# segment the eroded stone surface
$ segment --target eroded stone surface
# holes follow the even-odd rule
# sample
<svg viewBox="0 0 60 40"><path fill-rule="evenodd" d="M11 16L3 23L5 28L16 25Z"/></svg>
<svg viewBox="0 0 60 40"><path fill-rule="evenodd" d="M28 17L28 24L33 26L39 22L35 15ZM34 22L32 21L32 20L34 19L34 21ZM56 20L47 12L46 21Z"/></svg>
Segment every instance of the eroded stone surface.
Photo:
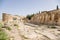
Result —
<svg viewBox="0 0 60 40"><path fill-rule="evenodd" d="M32 24L27 23L29 24L25 24L21 22L17 25L19 26L14 26L13 24L9 23L9 25L7 24L8 27L10 24L11 30L10 31L6 29L4 29L10 38L10 40L14 40L12 39L17 40L59 40L60 38L60 34L59 36L60 32L59 30L58 32L58 28L54 29L55 28L48 28L48 26L46 25L36 26ZM12 26L11 27L11 25L12 25ZM59 26L58 25L58 27L59 27Z"/></svg>

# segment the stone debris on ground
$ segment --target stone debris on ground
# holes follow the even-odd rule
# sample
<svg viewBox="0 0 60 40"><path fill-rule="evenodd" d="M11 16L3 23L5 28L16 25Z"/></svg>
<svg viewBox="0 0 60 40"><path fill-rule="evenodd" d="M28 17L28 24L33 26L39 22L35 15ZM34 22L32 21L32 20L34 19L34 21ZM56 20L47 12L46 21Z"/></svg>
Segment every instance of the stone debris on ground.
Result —
<svg viewBox="0 0 60 40"><path fill-rule="evenodd" d="M58 28L53 29L55 28L48 28L48 26L47 25L35 26L32 24L31 26L28 22L28 24L25 24L21 22L22 23L20 23L16 25L11 24L13 23L8 23L5 25L3 25L11 28L11 30L8 30L4 28L4 30L8 35L10 39L11 40L60 40L60 30L59 32ZM58 27L59 27L59 26L58 25Z"/></svg>

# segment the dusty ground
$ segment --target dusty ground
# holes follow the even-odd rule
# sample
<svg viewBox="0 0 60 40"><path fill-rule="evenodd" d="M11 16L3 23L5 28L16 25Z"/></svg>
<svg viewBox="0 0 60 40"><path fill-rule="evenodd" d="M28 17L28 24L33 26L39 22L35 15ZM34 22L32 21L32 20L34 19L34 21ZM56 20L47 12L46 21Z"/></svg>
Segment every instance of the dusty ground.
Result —
<svg viewBox="0 0 60 40"><path fill-rule="evenodd" d="M10 39L11 40L60 40L60 30L59 26L55 26L45 25L40 25L40 26L28 23L25 23L25 24L21 22L16 25L12 25L15 23L8 23L5 25L3 25L11 28L11 30L6 30L8 29L3 28L4 30L8 35ZM55 27L56 27L56 28L55 29Z"/></svg>

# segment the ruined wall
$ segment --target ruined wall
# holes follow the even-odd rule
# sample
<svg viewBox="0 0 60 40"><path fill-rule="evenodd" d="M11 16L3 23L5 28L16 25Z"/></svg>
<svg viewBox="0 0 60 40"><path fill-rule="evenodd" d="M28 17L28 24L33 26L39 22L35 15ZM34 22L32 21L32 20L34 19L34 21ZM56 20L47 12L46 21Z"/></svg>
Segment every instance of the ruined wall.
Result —
<svg viewBox="0 0 60 40"><path fill-rule="evenodd" d="M60 10L53 10L51 11L47 11L41 12L41 13L37 15L35 14L34 18L33 16L30 22L36 24L42 24L40 23L45 24L49 24L60 25Z"/></svg>
<svg viewBox="0 0 60 40"><path fill-rule="evenodd" d="M55 25L60 25L60 9L58 10L54 10L41 12L42 13L38 12L40 13L34 15L31 19L31 20L26 19L26 17L19 16L15 15L12 15L4 13L3 12L2 19L5 23L6 22L14 21L21 22L25 22L29 21L30 23L39 24L55 24L53 25L57 24Z"/></svg>
<svg viewBox="0 0 60 40"><path fill-rule="evenodd" d="M23 18L25 17L21 16L13 15L4 13L3 12L2 17L3 22L9 22L14 21L19 22L23 22Z"/></svg>

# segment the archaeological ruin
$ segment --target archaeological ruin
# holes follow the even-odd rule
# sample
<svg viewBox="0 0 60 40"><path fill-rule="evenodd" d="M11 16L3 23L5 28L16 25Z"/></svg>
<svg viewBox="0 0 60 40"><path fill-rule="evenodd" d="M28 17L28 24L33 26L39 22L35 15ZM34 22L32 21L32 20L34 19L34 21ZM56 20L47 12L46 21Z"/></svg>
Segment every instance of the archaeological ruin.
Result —
<svg viewBox="0 0 60 40"><path fill-rule="evenodd" d="M30 21L29 19L29 23L38 24L49 24L56 25L60 25L60 10L57 5L57 8L53 10L48 11L44 11L40 13L40 12L36 14L34 14L34 15L31 19ZM4 13L3 12L2 19L4 22L14 21L15 20L19 22L19 21L23 21L21 22L26 21L28 22L28 19L27 21L26 17L19 16L15 15L12 15ZM25 20L22 19L26 18L25 19Z"/></svg>
<svg viewBox="0 0 60 40"><path fill-rule="evenodd" d="M60 10L57 5L57 9L49 11L44 11L40 13L40 12L37 14L36 14L31 18L30 23L39 24L49 24L56 25L60 25Z"/></svg>
<svg viewBox="0 0 60 40"><path fill-rule="evenodd" d="M4 14L3 12L2 17L3 22L11 22L12 21L21 22L25 21L23 20L24 18L24 16L13 15L5 13Z"/></svg>

